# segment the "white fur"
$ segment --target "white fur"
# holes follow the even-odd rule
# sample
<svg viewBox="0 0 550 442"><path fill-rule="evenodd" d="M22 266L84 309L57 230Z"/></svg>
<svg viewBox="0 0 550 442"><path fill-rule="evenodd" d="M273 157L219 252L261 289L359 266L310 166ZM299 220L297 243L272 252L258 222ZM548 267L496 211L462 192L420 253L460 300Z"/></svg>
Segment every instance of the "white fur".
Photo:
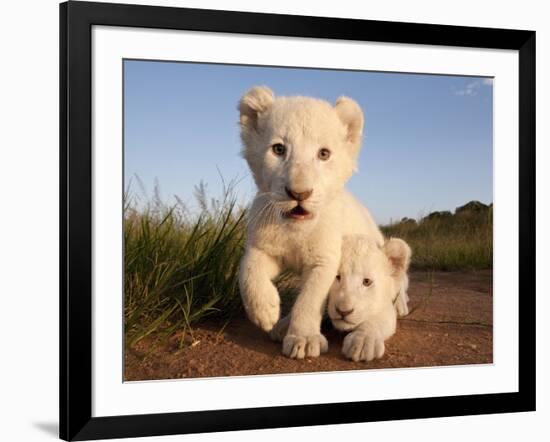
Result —
<svg viewBox="0 0 550 442"><path fill-rule="evenodd" d="M239 283L245 309L250 319L265 331L273 331L275 336L284 334L283 353L290 357L300 358L320 355L329 346L319 330L326 304L327 295L340 263L342 235L363 234L381 247L384 238L368 211L343 187L356 168L363 127L363 115L359 106L352 99L341 97L334 106L322 100L304 97L275 97L268 87L254 87L244 95L239 104L243 154L249 165L258 188L258 192L251 206L245 254L240 265ZM272 280L284 269L292 269L301 275L302 286L290 315L273 330L280 316L280 297ZM297 192L312 191L311 197L300 203L309 215L304 219L287 218L289 212L298 204L287 195L285 186ZM278 142L286 147L285 155L277 156L271 147ZM319 158L320 148L328 148L332 154L326 162Z"/></svg>
<svg viewBox="0 0 550 442"><path fill-rule="evenodd" d="M328 314L336 328L343 331L352 331L344 339L342 351L345 356L355 361L364 360L369 361L383 356L385 349L384 341L394 334L396 329L396 311L394 303L406 277L411 255L410 247L401 239L391 238L381 247L368 237L360 235L345 236L342 245L342 257L338 275L330 289L328 303Z"/></svg>

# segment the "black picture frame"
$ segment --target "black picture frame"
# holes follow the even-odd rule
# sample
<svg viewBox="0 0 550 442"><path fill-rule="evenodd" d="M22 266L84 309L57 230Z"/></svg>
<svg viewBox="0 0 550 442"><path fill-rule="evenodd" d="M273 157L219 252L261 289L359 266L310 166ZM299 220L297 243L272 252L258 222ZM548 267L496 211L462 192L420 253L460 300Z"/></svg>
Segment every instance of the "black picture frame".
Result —
<svg viewBox="0 0 550 442"><path fill-rule="evenodd" d="M67 440L82 440L283 427L527 411L535 411L535 32L531 31L299 16L69 1L60 5L60 358L60 438ZM91 31L93 25L151 28L382 42L516 50L519 54L519 328L519 392L504 393L326 404L122 416L92 417L92 136Z"/></svg>

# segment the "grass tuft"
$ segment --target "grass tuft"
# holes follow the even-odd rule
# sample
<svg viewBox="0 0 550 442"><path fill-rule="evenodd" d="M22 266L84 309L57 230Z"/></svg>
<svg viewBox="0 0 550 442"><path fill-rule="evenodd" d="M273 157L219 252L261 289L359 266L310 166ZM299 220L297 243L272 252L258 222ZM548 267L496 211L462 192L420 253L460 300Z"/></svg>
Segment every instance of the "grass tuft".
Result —
<svg viewBox="0 0 550 442"><path fill-rule="evenodd" d="M226 191L222 200L208 202L205 187L198 187L196 192L200 207L199 213L193 217L180 202L172 206L164 205L157 196L144 207L138 209L134 200L127 197L124 212L125 277L125 325L126 345L132 346L151 333L169 335L176 331L188 330L199 320L212 315L227 318L240 308L237 274L239 262L243 251L245 227L245 208L238 207L230 187Z"/></svg>

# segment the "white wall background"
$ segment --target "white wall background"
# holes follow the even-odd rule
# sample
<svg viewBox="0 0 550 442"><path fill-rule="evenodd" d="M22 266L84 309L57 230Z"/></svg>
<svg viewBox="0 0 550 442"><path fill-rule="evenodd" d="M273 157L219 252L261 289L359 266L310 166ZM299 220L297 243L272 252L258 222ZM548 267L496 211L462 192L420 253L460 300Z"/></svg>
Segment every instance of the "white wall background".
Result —
<svg viewBox="0 0 550 442"><path fill-rule="evenodd" d="M58 33L58 2L54 0L28 0L23 2L2 2L0 9L2 19L0 45L2 56L0 70L0 413L0 441L30 441L53 440L57 438L58 376ZM550 223L549 173L550 109L550 29L545 2L530 0L519 2L465 0L450 3L433 0L366 2L343 0L337 2L281 0L266 2L247 0L233 0L230 5L222 0L162 1L137 1L126 3L137 3L235 10L493 27L532 29L537 30L537 134L538 178L537 212L538 274L546 272L550 262L542 248L548 244L549 234L542 229ZM381 438L447 442L486 437L496 440L520 439L528 435L539 441L548 433L546 422L550 416L549 382L547 377L550 362L547 338L550 334L549 321L542 315L550 306L539 279L537 284L538 320L538 409L537 413L468 417L272 430L151 438L146 440L231 441L266 441L303 438L322 440L347 437L366 438Z"/></svg>

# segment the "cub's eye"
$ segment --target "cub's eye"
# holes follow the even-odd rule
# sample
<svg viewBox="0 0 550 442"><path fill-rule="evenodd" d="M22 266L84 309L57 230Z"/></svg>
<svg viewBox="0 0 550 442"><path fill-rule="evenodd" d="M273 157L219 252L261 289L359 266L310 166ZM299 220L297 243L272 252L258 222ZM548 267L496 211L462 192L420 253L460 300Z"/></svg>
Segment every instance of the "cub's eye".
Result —
<svg viewBox="0 0 550 442"><path fill-rule="evenodd" d="M373 283L374 282L370 279L368 278L364 278L366 279L363 279L363 285L366 287L370 287Z"/></svg>
<svg viewBox="0 0 550 442"><path fill-rule="evenodd" d="M340 275L336 275L336 279L339 283L341 279L341 276Z"/></svg>
<svg viewBox="0 0 550 442"><path fill-rule="evenodd" d="M277 144L272 145L272 152L277 156L283 156L286 152L286 146L280 143L275 143Z"/></svg>
<svg viewBox="0 0 550 442"><path fill-rule="evenodd" d="M321 148L318 152L318 158L323 161L327 161L330 157L331 156L331 152L329 149L325 148Z"/></svg>

